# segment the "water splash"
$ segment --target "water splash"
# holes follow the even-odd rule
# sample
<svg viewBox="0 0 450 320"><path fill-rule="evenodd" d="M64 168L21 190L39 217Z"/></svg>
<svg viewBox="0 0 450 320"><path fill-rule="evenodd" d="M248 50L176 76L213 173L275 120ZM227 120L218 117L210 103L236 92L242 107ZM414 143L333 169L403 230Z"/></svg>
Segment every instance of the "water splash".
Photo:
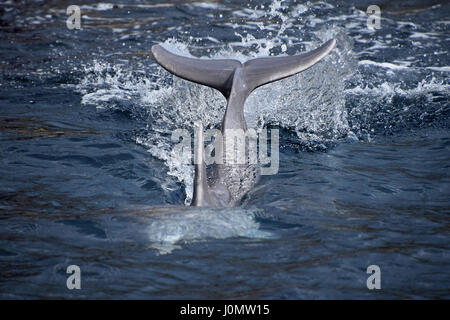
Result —
<svg viewBox="0 0 450 320"><path fill-rule="evenodd" d="M301 74L259 88L250 95L245 106L245 116L249 126L258 130L267 125L279 126L296 132L301 143L314 149L316 145L323 146L324 142L335 141L346 136L350 129L346 119L344 87L346 79L352 75L353 63L351 52L351 42L342 29L336 27L324 28L312 33L305 44L297 45L299 40L295 35L291 35L289 29L295 27L308 13L307 7L289 8L283 5L281 1L274 1L268 10L250 9L235 13L253 20L261 20L258 24L258 29L253 35L251 29L236 26L235 33L242 41L225 43L218 42L211 51L211 46L203 48L198 45L200 39L192 37L187 41L168 38L163 45L180 54L202 58L236 58L242 61L261 56L276 55L297 54L314 48L331 38L337 38L338 46L323 61ZM150 74L145 74L129 71L126 65L112 65L95 61L93 65L86 68L86 76L78 87L83 94L82 103L94 103L100 108L127 108L132 110L132 114L146 117L148 125L136 138L137 143L145 146L153 156L164 161L168 167L168 173L186 186L186 205L191 202L193 190L193 165L187 165L171 155L174 144L171 140L171 133L178 128L184 128L193 132L193 123L198 120L202 120L204 128L215 128L219 127L227 103L220 93L210 88L185 81L173 76L155 64Z"/></svg>
<svg viewBox="0 0 450 320"><path fill-rule="evenodd" d="M369 141L379 135L388 135L405 130L411 131L417 128L431 127L441 125L445 127L449 125L447 115L450 110L450 105L447 98L450 93L450 85L443 80L431 76L424 79L412 86L408 86L401 82L395 83L384 81L379 84L364 83L346 90L349 113L349 122L352 130L361 139Z"/></svg>
<svg viewBox="0 0 450 320"><path fill-rule="evenodd" d="M258 209L226 208L221 209L199 208L186 208L168 207L160 209L153 209L147 221L149 225L147 229L147 233L151 244L150 247L157 250L161 254L171 253L175 249L181 248L180 245L210 239L222 239L234 237L240 237L262 239L271 238L273 235L269 232L260 230L260 224L254 219L263 213Z"/></svg>

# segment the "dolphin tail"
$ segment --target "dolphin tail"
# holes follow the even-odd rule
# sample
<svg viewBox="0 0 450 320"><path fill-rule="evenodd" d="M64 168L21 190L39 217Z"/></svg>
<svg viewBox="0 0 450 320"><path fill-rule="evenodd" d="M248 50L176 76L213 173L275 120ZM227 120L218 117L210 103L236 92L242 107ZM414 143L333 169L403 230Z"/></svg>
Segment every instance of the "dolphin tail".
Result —
<svg viewBox="0 0 450 320"><path fill-rule="evenodd" d="M170 52L159 45L153 45L152 50L153 56L160 65L171 73L181 78L214 88L220 91L228 101L227 107L222 124L222 130L230 128L235 129L240 128L246 130L246 125L243 111L245 100L252 91L258 87L293 75L309 68L326 56L336 45L336 41L331 39L316 49L300 55L294 56L272 57L251 59L243 64L239 60L227 59L200 59L181 56ZM195 167L194 190L192 206L213 206L213 195L208 185L204 157L203 130L201 123L196 125L197 131L195 145Z"/></svg>
<svg viewBox="0 0 450 320"><path fill-rule="evenodd" d="M336 39L330 39L319 47L306 53L294 56L268 57L258 58L249 60L243 64L244 69L245 79L248 88L252 91L258 87L296 74L309 68L318 62L323 58L329 54L331 50L336 46Z"/></svg>
<svg viewBox="0 0 450 320"><path fill-rule="evenodd" d="M237 60L227 59L202 59L186 57L174 54L164 48L160 45L154 45L151 50L155 59L161 66L171 73L181 78L217 89L228 99L230 93L232 84L233 76L235 69L242 66L241 62Z"/></svg>
<svg viewBox="0 0 450 320"><path fill-rule="evenodd" d="M333 49L336 44L336 39L331 39L316 49L303 54L293 56L271 57L258 58L249 60L243 64L240 61L232 59L201 59L182 56L174 54L164 48L160 45L154 45L151 50L156 61L164 68L171 73L181 78L217 89L228 99L232 89L235 72L237 68L243 68L239 75L243 78L239 83L244 83L248 94L259 86L279 80L288 77L305 70L312 66L323 58Z"/></svg>

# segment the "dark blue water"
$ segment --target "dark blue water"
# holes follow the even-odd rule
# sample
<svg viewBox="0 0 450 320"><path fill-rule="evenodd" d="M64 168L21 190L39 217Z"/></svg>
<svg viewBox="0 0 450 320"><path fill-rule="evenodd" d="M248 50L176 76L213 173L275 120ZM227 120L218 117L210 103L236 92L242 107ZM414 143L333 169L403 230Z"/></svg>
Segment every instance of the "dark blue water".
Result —
<svg viewBox="0 0 450 320"><path fill-rule="evenodd" d="M226 1L173 2L143 1L100 3L93 1L5 1L0 4L0 149L0 297L4 299L31 298L230 298L235 299L450 298L450 154L449 87L450 4L437 1L377 2L381 9L381 30L368 30L365 10L373 1L344 2L254 1ZM192 168L172 160L170 134L176 128L192 129L193 122L200 119L209 127L217 126L223 114L225 102L215 91L175 78L159 68L150 54L151 45L162 42L182 53L200 57L236 57L243 60L259 56L293 54L313 48L333 36L339 41L336 49L325 60L300 75L257 89L246 103L246 117L250 126L280 128L280 167L277 175L263 176L238 208L216 210L186 208L192 194ZM80 4L82 30L68 30L66 7ZM67 267L74 264L81 268L81 290L66 289ZM368 265L378 265L381 270L381 290L367 290Z"/></svg>

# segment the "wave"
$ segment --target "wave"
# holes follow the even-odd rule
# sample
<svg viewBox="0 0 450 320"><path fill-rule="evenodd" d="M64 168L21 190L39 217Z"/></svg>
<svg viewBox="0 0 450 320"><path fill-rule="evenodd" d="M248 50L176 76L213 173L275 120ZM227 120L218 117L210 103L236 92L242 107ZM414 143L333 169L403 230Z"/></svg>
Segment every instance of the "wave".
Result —
<svg viewBox="0 0 450 320"><path fill-rule="evenodd" d="M260 225L255 219L265 213L259 209L227 208L218 209L206 208L182 207L172 207L158 207L145 209L145 217L144 223L147 224L146 233L150 242L150 247L157 250L159 254L164 254L171 253L173 250L181 248L181 245L211 239L222 239L236 237L259 239L273 238L273 234L267 231L260 230Z"/></svg>

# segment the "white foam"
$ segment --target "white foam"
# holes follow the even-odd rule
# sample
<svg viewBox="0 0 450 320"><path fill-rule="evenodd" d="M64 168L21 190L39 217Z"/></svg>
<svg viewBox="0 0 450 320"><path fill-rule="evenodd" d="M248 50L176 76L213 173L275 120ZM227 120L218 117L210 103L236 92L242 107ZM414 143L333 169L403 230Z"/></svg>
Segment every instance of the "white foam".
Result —
<svg viewBox="0 0 450 320"><path fill-rule="evenodd" d="M434 70L435 71L446 72L450 72L450 66L436 67L432 66L434 67L426 67L426 69Z"/></svg>
<svg viewBox="0 0 450 320"><path fill-rule="evenodd" d="M212 9L216 10L219 9L221 10L228 9L222 5L219 4L214 2L194 2L189 5L205 9Z"/></svg>
<svg viewBox="0 0 450 320"><path fill-rule="evenodd" d="M428 81L424 79L413 88L403 88L398 84L393 84L385 81L381 84L377 86L371 86L367 85L361 86L357 86L353 88L344 90L347 94L358 95L368 95L380 97L391 97L395 95L406 96L421 95L425 95L429 93L436 92L441 92L447 94L450 92L450 85L442 82L438 82L434 78Z"/></svg>
<svg viewBox="0 0 450 320"><path fill-rule="evenodd" d="M149 218L147 232L152 248L157 249L160 254L165 254L170 253L175 249L180 248L180 245L210 239L223 239L235 237L258 238L270 238L274 236L269 232L260 230L260 224L254 219L261 211L254 209L230 208L217 209L207 208L187 208L175 213L169 214L155 215Z"/></svg>
<svg viewBox="0 0 450 320"><path fill-rule="evenodd" d="M426 39L431 39L435 38L437 34L436 33L428 32L413 32L410 36L410 38L417 39L417 38Z"/></svg>
<svg viewBox="0 0 450 320"><path fill-rule="evenodd" d="M106 11L114 8L114 4L110 3L98 3L95 5L84 5L80 6L80 9L85 10L105 11Z"/></svg>
<svg viewBox="0 0 450 320"><path fill-rule="evenodd" d="M363 65L373 65L379 67L397 70L402 69L408 69L408 66L397 65L392 63L384 62L377 62L369 60L362 60L358 62L358 64Z"/></svg>

